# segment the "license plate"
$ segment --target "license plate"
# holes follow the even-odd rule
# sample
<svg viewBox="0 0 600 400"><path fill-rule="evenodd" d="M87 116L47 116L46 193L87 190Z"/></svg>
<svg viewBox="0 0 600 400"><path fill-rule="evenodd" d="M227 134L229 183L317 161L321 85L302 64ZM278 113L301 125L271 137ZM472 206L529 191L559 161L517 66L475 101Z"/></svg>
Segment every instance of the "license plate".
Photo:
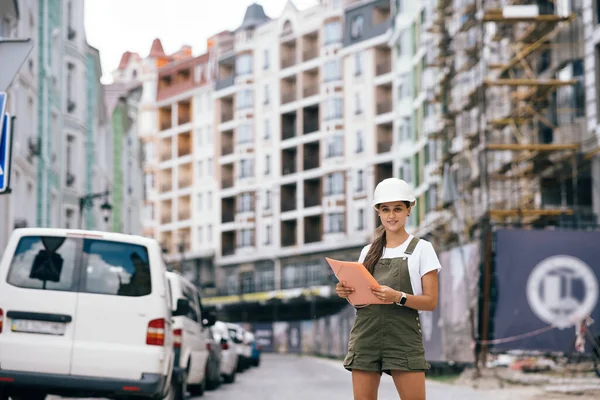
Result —
<svg viewBox="0 0 600 400"><path fill-rule="evenodd" d="M66 328L66 324L58 322L37 321L31 320L12 320L12 332L18 332L33 333L53 335L64 335Z"/></svg>

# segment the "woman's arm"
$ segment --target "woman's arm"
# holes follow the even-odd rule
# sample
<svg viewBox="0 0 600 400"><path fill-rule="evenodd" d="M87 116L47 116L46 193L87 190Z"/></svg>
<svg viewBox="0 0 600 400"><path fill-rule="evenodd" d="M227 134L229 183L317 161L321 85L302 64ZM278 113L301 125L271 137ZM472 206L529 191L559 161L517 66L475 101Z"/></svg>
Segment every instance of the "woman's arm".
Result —
<svg viewBox="0 0 600 400"><path fill-rule="evenodd" d="M406 294L407 299L404 306L412 308L417 310L432 311L436 309L438 301L438 273L437 268L423 275L422 280L423 295L414 295ZM393 289L387 286L382 286L378 288L371 288L372 291L380 300L388 302L399 302L402 296L402 292Z"/></svg>
<svg viewBox="0 0 600 400"><path fill-rule="evenodd" d="M436 309L438 302L438 275L437 270L433 270L423 276L421 280L422 281L423 295L414 295L406 294L407 299L406 300L405 306L418 310L428 311L432 311ZM401 292L397 292L396 302L400 300L401 296Z"/></svg>

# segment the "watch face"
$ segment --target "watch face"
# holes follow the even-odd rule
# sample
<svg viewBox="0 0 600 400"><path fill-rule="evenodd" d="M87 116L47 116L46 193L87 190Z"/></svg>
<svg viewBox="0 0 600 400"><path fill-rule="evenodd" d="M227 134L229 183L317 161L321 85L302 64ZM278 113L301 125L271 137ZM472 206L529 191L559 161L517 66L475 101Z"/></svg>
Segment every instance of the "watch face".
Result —
<svg viewBox="0 0 600 400"><path fill-rule="evenodd" d="M404 305L406 303L407 297L403 296L402 296L400 300L400 304Z"/></svg>

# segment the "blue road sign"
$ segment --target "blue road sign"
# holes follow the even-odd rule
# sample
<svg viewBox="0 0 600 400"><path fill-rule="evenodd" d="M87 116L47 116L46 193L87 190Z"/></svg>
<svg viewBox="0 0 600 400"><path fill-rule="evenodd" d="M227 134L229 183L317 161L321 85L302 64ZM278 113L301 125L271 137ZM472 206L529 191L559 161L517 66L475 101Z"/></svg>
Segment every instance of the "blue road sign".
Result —
<svg viewBox="0 0 600 400"><path fill-rule="evenodd" d="M1 122L0 131L0 195L9 191L10 177L10 171L12 143L12 135L11 118L9 114L5 113L6 103L6 93L0 92L0 124Z"/></svg>

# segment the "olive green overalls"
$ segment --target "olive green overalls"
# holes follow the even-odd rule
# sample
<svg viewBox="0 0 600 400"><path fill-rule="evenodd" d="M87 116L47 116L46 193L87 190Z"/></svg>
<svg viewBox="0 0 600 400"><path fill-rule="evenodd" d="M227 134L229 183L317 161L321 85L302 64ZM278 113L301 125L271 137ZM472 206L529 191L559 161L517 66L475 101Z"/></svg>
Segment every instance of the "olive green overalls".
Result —
<svg viewBox="0 0 600 400"><path fill-rule="evenodd" d="M358 309L354 325L350 333L348 351L343 364L346 369L350 371L354 369L368 371L384 372L391 375L391 370L412 371L427 371L430 367L425 358L421 329L418 311L407 307L394 304L372 304ZM378 283L409 294L413 294L408 265L408 257L411 256L420 238L414 237L409 244L403 257L379 260L374 269L373 274Z"/></svg>

